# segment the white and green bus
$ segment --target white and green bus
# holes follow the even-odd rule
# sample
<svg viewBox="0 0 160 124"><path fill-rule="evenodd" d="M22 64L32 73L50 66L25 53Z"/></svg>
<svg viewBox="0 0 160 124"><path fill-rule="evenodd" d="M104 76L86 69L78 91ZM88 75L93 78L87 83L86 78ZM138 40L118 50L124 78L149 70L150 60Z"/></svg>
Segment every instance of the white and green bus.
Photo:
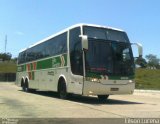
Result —
<svg viewBox="0 0 160 124"><path fill-rule="evenodd" d="M100 100L105 100L109 95L118 94L129 94L133 93L135 86L134 77L135 71L135 67L131 44L128 38L126 33L122 30L114 28L96 25L88 24L77 24L66 29L45 39L40 41L33 45L23 50L19 54L17 68L17 75L16 84L21 87L26 92L34 90L50 91L54 91L59 93L60 98L65 99L68 94L75 94L87 96L90 95L97 95ZM140 44L136 43L138 47L140 58L142 55L142 48Z"/></svg>

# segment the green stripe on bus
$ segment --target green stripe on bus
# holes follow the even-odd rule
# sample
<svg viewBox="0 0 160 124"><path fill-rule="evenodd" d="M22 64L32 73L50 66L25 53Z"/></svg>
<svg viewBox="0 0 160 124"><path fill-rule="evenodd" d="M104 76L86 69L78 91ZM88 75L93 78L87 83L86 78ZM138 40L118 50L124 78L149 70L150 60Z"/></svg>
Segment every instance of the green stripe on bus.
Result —
<svg viewBox="0 0 160 124"><path fill-rule="evenodd" d="M37 70L43 69L52 68L52 58L48 59L40 61L37 62Z"/></svg>
<svg viewBox="0 0 160 124"><path fill-rule="evenodd" d="M37 61L36 70L47 69L52 68L56 68L60 67L67 66L67 54L64 54L59 56L51 58L50 58L43 60ZM17 66L17 72L27 71L26 70L26 66L28 64L23 65ZM30 62L32 63L27 63L30 64L31 70L34 70L34 66L33 63L35 62Z"/></svg>

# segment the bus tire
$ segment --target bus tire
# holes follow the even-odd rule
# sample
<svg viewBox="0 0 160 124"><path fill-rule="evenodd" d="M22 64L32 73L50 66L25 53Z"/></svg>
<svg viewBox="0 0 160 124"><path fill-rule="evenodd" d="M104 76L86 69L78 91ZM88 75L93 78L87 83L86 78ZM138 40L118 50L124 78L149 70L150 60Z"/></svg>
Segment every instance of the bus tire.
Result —
<svg viewBox="0 0 160 124"><path fill-rule="evenodd" d="M100 102L104 102L108 99L109 95L98 95L98 98Z"/></svg>
<svg viewBox="0 0 160 124"><path fill-rule="evenodd" d="M23 91L25 92L29 92L29 88L28 81L26 78L24 85Z"/></svg>
<svg viewBox="0 0 160 124"><path fill-rule="evenodd" d="M64 79L61 78L58 84L58 92L60 99L67 99L67 91L66 84L64 80Z"/></svg>
<svg viewBox="0 0 160 124"><path fill-rule="evenodd" d="M21 79L21 86L23 91L25 91L25 84L23 79Z"/></svg>

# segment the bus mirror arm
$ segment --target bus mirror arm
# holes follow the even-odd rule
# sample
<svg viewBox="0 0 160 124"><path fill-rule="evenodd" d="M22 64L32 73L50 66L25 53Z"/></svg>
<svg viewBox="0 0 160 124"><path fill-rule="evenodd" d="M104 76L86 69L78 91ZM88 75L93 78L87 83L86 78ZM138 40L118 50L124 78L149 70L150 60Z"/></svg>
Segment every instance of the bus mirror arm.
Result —
<svg viewBox="0 0 160 124"><path fill-rule="evenodd" d="M143 53L143 49L142 44L138 43L131 43L131 45L136 45L138 49L139 57L140 58L142 58Z"/></svg>
<svg viewBox="0 0 160 124"><path fill-rule="evenodd" d="M83 50L88 50L88 36L86 35L81 35L78 37L81 37L82 45Z"/></svg>

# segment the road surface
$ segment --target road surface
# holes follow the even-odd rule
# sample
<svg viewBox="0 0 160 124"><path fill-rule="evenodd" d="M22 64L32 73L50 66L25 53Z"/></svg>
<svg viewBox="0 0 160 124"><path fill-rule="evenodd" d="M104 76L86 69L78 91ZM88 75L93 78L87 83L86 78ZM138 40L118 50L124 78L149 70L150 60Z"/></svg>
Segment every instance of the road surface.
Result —
<svg viewBox="0 0 160 124"><path fill-rule="evenodd" d="M70 100L63 100L59 99L56 93L50 92L45 92L39 91L35 93L26 93L22 91L20 87L18 87L13 83L0 83L0 118L160 118L160 94L158 93L146 93L136 92L132 95L114 95L110 96L108 100L104 103L100 103L97 99L97 97L86 97L74 96L70 98L68 99Z"/></svg>

